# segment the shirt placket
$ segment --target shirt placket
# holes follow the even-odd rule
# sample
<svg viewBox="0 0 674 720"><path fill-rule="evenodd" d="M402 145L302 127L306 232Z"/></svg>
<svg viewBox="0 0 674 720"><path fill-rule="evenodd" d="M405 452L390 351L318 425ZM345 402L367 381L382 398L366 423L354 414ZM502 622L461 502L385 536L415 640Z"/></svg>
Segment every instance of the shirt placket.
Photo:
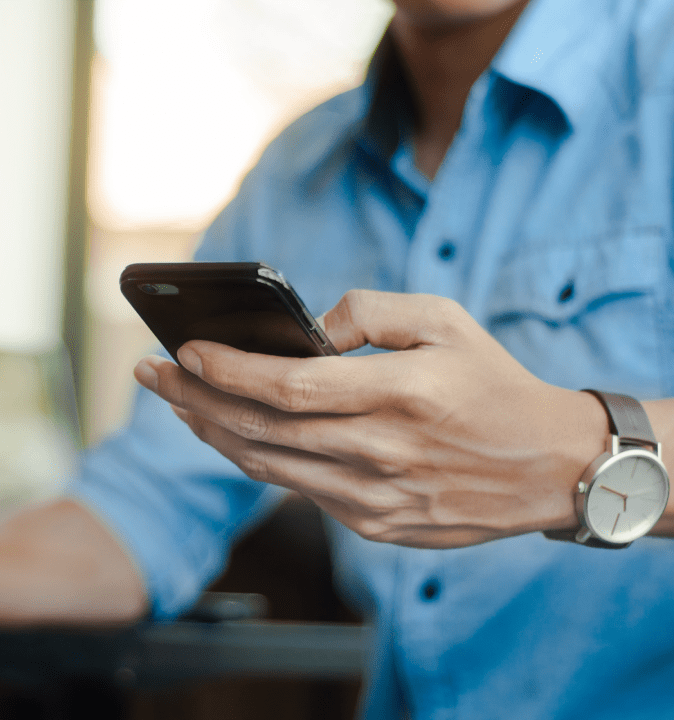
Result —
<svg viewBox="0 0 674 720"><path fill-rule="evenodd" d="M428 550L420 553L412 551L402 554L399 569L399 587L395 594L396 600L394 610L394 635L396 642L395 660L400 683L414 717L447 720L455 717L457 702L456 684L452 680L452 670L444 667L443 650L451 639L448 635L451 631L452 611L447 584L447 573L443 557L446 553Z"/></svg>
<svg viewBox="0 0 674 720"><path fill-rule="evenodd" d="M473 88L466 105L462 125L433 182L428 188L426 205L410 242L406 278L406 291L412 293L429 293L452 298L461 303L466 294L472 251L470 240L485 188L485 167L481 160L485 133L484 108L488 85L488 77L483 75ZM447 586L447 553L429 551L404 553L400 562L394 612L394 628L397 650L396 665L401 676L401 685L407 689L411 706L420 716L443 720L455 717L457 700L456 687L452 680L451 668L443 668L443 650L451 640L451 625L462 620L454 614Z"/></svg>
<svg viewBox="0 0 674 720"><path fill-rule="evenodd" d="M467 101L461 126L428 192L428 201L410 243L406 277L406 291L412 293L428 293L448 297L462 302L466 292L465 282L468 276L472 252L471 243L471 232L475 225L485 187L485 164L482 160L485 132L484 107L489 81L485 74L475 84Z"/></svg>

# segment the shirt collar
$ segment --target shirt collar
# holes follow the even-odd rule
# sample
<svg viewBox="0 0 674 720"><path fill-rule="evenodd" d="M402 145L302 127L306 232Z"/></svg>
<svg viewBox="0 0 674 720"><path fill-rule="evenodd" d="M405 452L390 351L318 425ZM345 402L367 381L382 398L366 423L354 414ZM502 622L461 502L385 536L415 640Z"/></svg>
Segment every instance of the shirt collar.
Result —
<svg viewBox="0 0 674 720"><path fill-rule="evenodd" d="M634 81L630 74L627 30L632 26L628 18L637 8L637 0L609 3L604 0L531 0L492 62L489 70L512 84L536 91L554 104L572 130L582 124L586 110L605 100L620 114L625 114L633 104ZM414 114L411 97L394 44L387 29L374 54L360 92L359 112L354 121L343 133L340 141L329 143L314 169L318 170L339 146L355 140L370 156L389 162Z"/></svg>
<svg viewBox="0 0 674 720"><path fill-rule="evenodd" d="M491 71L513 84L538 92L554 104L572 130L582 124L584 113L589 106L596 107L598 101L606 100L619 111L625 112L630 105L629 56L625 51L624 33L620 32L621 28L630 27L627 18L636 4L631 0L615 3L604 0L531 0L490 65ZM364 85L364 116L357 134L362 146L371 153L389 159L396 149L402 133L412 118L412 101L392 39L387 30L374 55Z"/></svg>
<svg viewBox="0 0 674 720"><path fill-rule="evenodd" d="M492 62L492 69L507 80L537 91L552 100L562 112L572 129L576 129L582 123L586 109L606 99L621 114L629 110L632 103L630 92L634 85L629 76L629 54L626 50L625 28L630 28L628 17L637 6L634 2L609 3L604 0L532 0L529 4Z"/></svg>
<svg viewBox="0 0 674 720"><path fill-rule="evenodd" d="M388 29L384 34L370 62L364 82L355 92L350 121L337 136L325 139L325 143L320 147L315 143L311 149L313 163L307 166L307 181L312 183L321 178L324 172L328 172L331 165L331 159L340 154L345 147L354 143L376 160L388 163L398 147L405 129L409 124L412 111L412 105L409 88L403 77L402 67Z"/></svg>

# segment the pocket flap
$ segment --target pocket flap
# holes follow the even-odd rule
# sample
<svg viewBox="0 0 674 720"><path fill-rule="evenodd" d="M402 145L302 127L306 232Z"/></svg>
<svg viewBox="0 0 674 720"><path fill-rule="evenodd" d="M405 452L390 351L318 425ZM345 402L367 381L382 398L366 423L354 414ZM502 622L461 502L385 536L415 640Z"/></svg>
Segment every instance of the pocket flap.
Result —
<svg viewBox="0 0 674 720"><path fill-rule="evenodd" d="M527 245L508 258L497 278L492 298L489 324L498 324L524 316L536 316L549 323L560 324L572 321L577 316L602 304L626 297L656 292L664 264L662 233L658 228L645 228L616 235L589 239L583 243L544 247Z"/></svg>

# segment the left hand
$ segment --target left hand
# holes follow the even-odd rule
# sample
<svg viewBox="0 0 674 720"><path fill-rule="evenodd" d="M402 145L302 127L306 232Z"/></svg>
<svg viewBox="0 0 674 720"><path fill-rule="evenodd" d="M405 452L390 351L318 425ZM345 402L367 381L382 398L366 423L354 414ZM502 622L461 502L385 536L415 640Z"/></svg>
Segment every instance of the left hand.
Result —
<svg viewBox="0 0 674 720"><path fill-rule="evenodd" d="M607 431L605 414L594 397L545 384L523 368L455 302L434 296L351 291L325 317L326 332L341 353L367 344L396 351L359 357L283 358L248 353L206 341L190 341L178 351L181 362L190 372L160 358L147 358L136 367L136 379L172 404L177 415L202 439L238 465L249 478L285 486L313 499L321 508L366 538L418 547L456 547L541 529L576 527L572 488L586 467L602 450Z"/></svg>

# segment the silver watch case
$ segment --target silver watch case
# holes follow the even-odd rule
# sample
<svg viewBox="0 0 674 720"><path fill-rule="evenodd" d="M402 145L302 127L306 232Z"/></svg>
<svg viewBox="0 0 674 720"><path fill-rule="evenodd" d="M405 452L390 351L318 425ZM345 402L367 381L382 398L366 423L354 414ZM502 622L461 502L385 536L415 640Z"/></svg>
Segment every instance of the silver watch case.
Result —
<svg viewBox="0 0 674 720"><path fill-rule="evenodd" d="M607 439L607 450L590 464L579 481L576 496L576 510L581 526L575 537L575 541L582 544L593 538L609 545L626 546L649 532L662 516L668 501L670 489L669 476L661 457L662 453L660 443L656 443L652 450L637 445L625 443L621 445L619 435L610 435ZM633 536L623 534L618 542L604 532L594 527L590 518L588 506L592 488L612 465L620 462L630 457L644 458L659 467L666 480L666 495L661 507L653 513L652 521L648 526L640 525L634 532Z"/></svg>

